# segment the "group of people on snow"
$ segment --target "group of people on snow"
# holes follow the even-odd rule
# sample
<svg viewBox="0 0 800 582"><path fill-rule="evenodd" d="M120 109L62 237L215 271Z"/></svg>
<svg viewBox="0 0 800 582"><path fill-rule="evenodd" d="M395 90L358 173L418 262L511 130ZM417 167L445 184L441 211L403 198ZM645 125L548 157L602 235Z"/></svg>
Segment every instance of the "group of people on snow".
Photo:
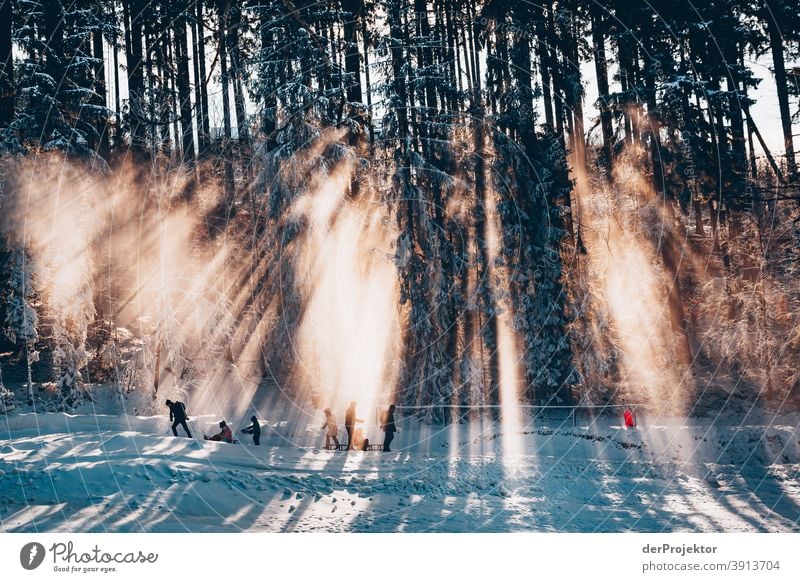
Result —
<svg viewBox="0 0 800 582"><path fill-rule="evenodd" d="M193 438L186 422L189 420L184 403L179 401L174 402L168 399L165 403L170 412L170 416L171 426L174 436L178 437L177 427L182 426L185 431L188 438ZM203 435L205 440L234 443L233 433L225 420L220 420L219 425L220 431L216 434L212 436ZM255 415L250 418L252 424L240 432L253 435L253 441L255 445L260 445L260 425Z"/></svg>
<svg viewBox="0 0 800 582"><path fill-rule="evenodd" d="M189 420L184 403L167 399L166 404L170 412L171 426L174 436L178 436L177 427L182 426L188 438L193 438L186 422ZM390 446L395 434L398 430L394 419L395 405L391 405L381 416L380 428L384 433L383 452L391 451ZM332 440L336 450L340 447L338 425L329 407L324 410L325 422L321 429L325 432L325 443L326 449L330 449ZM347 450L355 450L356 424L364 421L356 417L356 409L357 403L353 400L345 412L345 427L347 434ZM234 443L233 433L225 420L221 420L219 424L220 432L212 436L203 435L205 440ZM240 432L252 435L254 444L259 446L261 427L255 415L250 418L252 424Z"/></svg>
<svg viewBox="0 0 800 582"><path fill-rule="evenodd" d="M359 443L356 442L357 438L356 424L364 421L356 417L356 408L357 404L354 400L345 411L345 428L347 435L347 441L346 450L354 450ZM384 434L384 439L382 451L387 452L391 451L390 446L396 432L398 432L394 417L395 405L390 405L387 410L382 415L380 427ZM325 419L322 429L325 434L325 448L329 449L333 448L337 450L340 446L338 438L339 431L338 426L330 408L324 409ZM333 440L333 447L330 445Z"/></svg>

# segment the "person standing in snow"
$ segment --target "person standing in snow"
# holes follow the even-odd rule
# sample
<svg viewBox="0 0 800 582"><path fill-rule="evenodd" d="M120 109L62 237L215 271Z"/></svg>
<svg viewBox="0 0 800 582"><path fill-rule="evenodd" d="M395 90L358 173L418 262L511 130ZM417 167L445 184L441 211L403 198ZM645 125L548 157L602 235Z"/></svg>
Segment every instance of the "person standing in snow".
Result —
<svg viewBox="0 0 800 582"><path fill-rule="evenodd" d="M636 425L634 416L630 408L626 408L623 415L624 419L624 423L626 428L635 428Z"/></svg>
<svg viewBox="0 0 800 582"><path fill-rule="evenodd" d="M251 418L252 425L241 430L241 432L245 434L253 434L253 440L255 445L260 445L260 439L261 429L259 424L255 415L254 414Z"/></svg>
<svg viewBox="0 0 800 582"><path fill-rule="evenodd" d="M322 428L325 432L325 445L326 449L330 449L330 442L332 438L337 450L339 446L338 435L338 427L330 409L326 408L324 411L326 417L326 421Z"/></svg>
<svg viewBox="0 0 800 582"><path fill-rule="evenodd" d="M356 402L352 401L345 414L345 426L348 437L348 441L347 450L354 450L353 443L353 436L355 424L364 420L356 418Z"/></svg>
<svg viewBox="0 0 800 582"><path fill-rule="evenodd" d="M166 403L170 410L170 421L173 422L172 429L174 436L178 437L177 428L180 424L187 434L188 438L192 438L192 436L187 425L188 416L186 414L186 407L181 401L173 402L167 398Z"/></svg>
<svg viewBox="0 0 800 582"><path fill-rule="evenodd" d="M385 452L391 452L390 445L394 437L394 435L397 430L394 417L395 406L393 403L383 415L381 427L385 434L383 446L382 450Z"/></svg>
<svg viewBox="0 0 800 582"><path fill-rule="evenodd" d="M233 443L233 439L232 432L226 421L223 420L219 422L220 432L211 437L203 435L206 440L227 442L228 443Z"/></svg>

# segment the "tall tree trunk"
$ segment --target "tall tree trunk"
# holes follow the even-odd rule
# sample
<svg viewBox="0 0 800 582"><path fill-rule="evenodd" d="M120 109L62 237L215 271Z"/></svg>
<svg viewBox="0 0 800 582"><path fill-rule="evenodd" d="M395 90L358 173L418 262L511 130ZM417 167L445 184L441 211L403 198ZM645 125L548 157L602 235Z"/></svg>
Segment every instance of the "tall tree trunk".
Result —
<svg viewBox="0 0 800 582"><path fill-rule="evenodd" d="M403 143L408 133L408 121L407 106L408 100L405 76L405 56L401 42L403 35L400 12L393 1L391 11L389 15L389 23L391 40L390 47L392 66L392 72L391 89L397 100L396 112L398 127L398 136ZM406 147L402 146L403 151Z"/></svg>
<svg viewBox="0 0 800 582"><path fill-rule="evenodd" d="M480 42L479 25L477 24L475 0L467 0L467 20L465 25L469 34L469 49L472 54L472 60L474 84L473 89L477 100L482 101L480 94L482 84L482 80L480 62Z"/></svg>
<svg viewBox="0 0 800 582"><path fill-rule="evenodd" d="M657 193L662 197L666 192L666 187L663 166L661 157L662 153L660 138L661 125L657 110L658 109L656 91L656 62L650 61L645 71L645 97L648 113L644 120L646 128L653 172L653 185ZM651 47L649 54L654 52Z"/></svg>
<svg viewBox="0 0 800 582"><path fill-rule="evenodd" d="M463 29L464 41L464 49L469 65L468 69L469 75L469 94L473 95L479 90L481 82L481 78L478 72L478 51L475 50L475 40L473 36L474 27L470 15L470 7L473 0L466 0L467 12L465 17Z"/></svg>
<svg viewBox="0 0 800 582"><path fill-rule="evenodd" d="M156 103L155 107L160 108L159 125L161 132L160 142L162 151L172 154L176 147L173 143L170 133L170 120L176 120L178 116L175 108L177 99L175 98L172 60L170 55L171 47L169 28L163 29L159 26L153 26L152 30L154 42L157 49L157 55L154 61L156 69L156 82L166 98L166 103ZM175 131L176 139L179 132Z"/></svg>
<svg viewBox="0 0 800 582"><path fill-rule="evenodd" d="M621 19L625 28L618 39L619 78L622 91L626 96L623 102L623 112L626 143L632 144L638 141L636 118L636 100L631 94L636 86L635 61L635 49L632 37L633 33L631 28L632 24L630 15L623 15Z"/></svg>
<svg viewBox="0 0 800 582"><path fill-rule="evenodd" d="M172 131L170 136L168 127L168 137L171 148L171 153L178 153L183 160L183 153L182 146L182 130L180 126L180 103L177 85L178 85L177 74L176 70L179 57L177 48L177 44L174 39L174 32L171 28L167 28L162 34L162 38L164 38L164 47L163 74L166 78L170 107L168 113L168 122L171 121Z"/></svg>
<svg viewBox="0 0 800 582"><path fill-rule="evenodd" d="M573 36L573 60L571 66L575 67L576 82L574 101L571 105L572 111L572 116L574 120L573 127L572 143L576 163L585 173L586 169L586 145L584 124L583 103L583 96L580 90L582 83L580 73L580 65L578 61L578 56L577 43Z"/></svg>
<svg viewBox="0 0 800 582"><path fill-rule="evenodd" d="M156 82L157 74L153 57L156 50L154 35L152 31L153 23L148 19L143 19L144 53L144 65L148 96L147 100L147 123L145 127L147 132L148 148L153 156L160 150L162 137L159 126L156 124L160 122L160 116L157 116L155 97ZM143 107L145 99L142 97Z"/></svg>
<svg viewBox="0 0 800 582"><path fill-rule="evenodd" d="M102 32L99 29L92 32L92 49L93 57L98 60L94 65L94 77L93 90L96 95L93 100L97 105L108 108L106 89L105 66L105 59ZM109 130L107 121L100 130L99 154L106 159L110 151L109 142Z"/></svg>
<svg viewBox="0 0 800 582"><path fill-rule="evenodd" d="M730 38L724 43L725 55L725 61L729 63L727 79L726 78L727 89L730 94L729 101L729 110L731 134L731 142L733 154L733 164L732 164L734 184L740 192L744 190L744 183L747 173L747 156L745 142L745 135L742 108L742 102L740 95L741 76L738 66L742 50L735 38Z"/></svg>
<svg viewBox="0 0 800 582"><path fill-rule="evenodd" d="M113 64L114 78L114 110L115 114L114 135L114 146L115 148L122 144L120 133L121 121L121 117L119 79L119 51L118 36L114 33L112 43ZM116 2L111 3L112 19L115 23L117 21Z"/></svg>
<svg viewBox="0 0 800 582"><path fill-rule="evenodd" d="M705 232L702 213L702 208L701 201L695 196L692 201L695 217L695 234L704 238Z"/></svg>
<svg viewBox="0 0 800 582"><path fill-rule="evenodd" d="M485 129L482 110L479 104L474 117L475 185L475 199L474 206L475 234L478 252L477 279L480 300L479 312L487 314L487 321L479 329L483 336L478 341L488 349L488 362L482 361L481 366L488 366L488 375L485 386L488 404L497 404L499 400L499 357L497 341L498 335L498 322L491 285L491 272L488 246L490 226L487 219L485 208L488 198L488 189L486 171ZM468 341L474 341L471 337Z"/></svg>
<svg viewBox="0 0 800 582"><path fill-rule="evenodd" d="M387 22L389 29L389 53L391 61L391 77L389 82L390 100L397 119L396 134L397 146L394 151L395 172L394 187L398 201L397 220L403 246L408 248L409 259L402 272L403 290L404 295L402 302L411 302L412 318L417 287L417 273L420 260L417 256L417 239L415 213L417 201L417 194L411 182L410 151L411 144L409 111L410 96L407 81L407 68L408 56L405 49L408 43L403 40L408 38L400 6L401 2L390 0L387 7ZM421 353L416 348L416 337L414 333L407 333L404 348L407 357L405 363L405 377L413 379L418 369ZM421 390L415 395L411 394L407 396L424 396Z"/></svg>
<svg viewBox="0 0 800 582"><path fill-rule="evenodd" d="M197 141L196 154L199 159L205 147L205 143L202 128L202 117L203 113L201 92L201 88L203 81L200 76L197 33L198 34L197 20L193 17L191 20L192 42L192 72L194 84L193 88L195 113L194 118L197 128Z"/></svg>
<svg viewBox="0 0 800 582"><path fill-rule="evenodd" d="M146 143L145 131L146 127L142 122L144 115L144 65L142 37L143 33L143 22L145 5L132 0L123 0L123 14L126 25L126 55L128 82L128 104L130 115L132 149L137 150L143 149Z"/></svg>
<svg viewBox="0 0 800 582"><path fill-rule="evenodd" d="M773 66L778 99L787 165L788 180L793 180L797 173L797 169L794 151L792 132L792 123L789 105L788 86L784 58L783 41L778 24L775 19L775 11L773 10L765 17L769 36L773 60Z"/></svg>
<svg viewBox="0 0 800 582"><path fill-rule="evenodd" d="M536 50L539 63L539 67L542 89L542 96L545 115L545 122L551 129L555 129L552 98L552 81L550 50L548 44L546 21L545 8L541 7L536 13L534 21L534 30L536 38Z"/></svg>
<svg viewBox="0 0 800 582"><path fill-rule="evenodd" d="M679 266L675 244L672 235L668 234L660 242L661 257L665 267L666 275L671 278L668 282L668 304L672 329L678 336L676 348L678 361L685 366L690 366L693 360L693 356L689 339L685 311L683 305L682 292L679 277ZM672 211L668 211L665 215L669 216Z"/></svg>
<svg viewBox="0 0 800 582"><path fill-rule="evenodd" d="M345 53L344 60L347 77L346 84L346 94L348 102L361 103L363 99L360 78L360 58L357 35L359 21L363 8L363 0L342 0L342 9L347 13L343 16L344 48Z"/></svg>
<svg viewBox="0 0 800 582"><path fill-rule="evenodd" d="M460 57L458 51L457 35L455 29L453 9L448 4L443 9L444 14L446 35L447 39L447 56L449 75L450 80L455 79L456 90L450 91L449 98L449 107L451 111L456 111L462 91L460 69Z"/></svg>
<svg viewBox="0 0 800 582"><path fill-rule="evenodd" d="M177 57L177 78L178 98L180 114L180 137L182 156L184 163L190 163L194 158L194 141L189 67L188 62L188 55L189 51L186 28L187 24L185 15L182 11L176 18L174 27L175 37L175 49Z"/></svg>
<svg viewBox="0 0 800 582"><path fill-rule="evenodd" d="M223 108L223 140L230 140L232 137L232 130L230 114L230 90L227 47L226 39L227 33L227 23L229 2L224 0L220 3L219 26L219 57L221 73L222 102Z"/></svg>
<svg viewBox="0 0 800 582"><path fill-rule="evenodd" d="M26 371L27 375L27 400L28 404L33 404L34 400L33 388L32 375L32 364L31 349L30 342L26 341L25 344Z"/></svg>
<svg viewBox="0 0 800 582"><path fill-rule="evenodd" d="M197 80L200 87L200 117L198 121L198 140L201 145L199 149L200 156L206 153L210 140L210 125L208 91L208 78L206 70L205 37L203 25L204 20L203 9L203 0L196 0L195 28L195 42L197 46L197 59L199 76Z"/></svg>
<svg viewBox="0 0 800 582"><path fill-rule="evenodd" d="M370 144L374 144L375 137L374 132L373 112L372 103L372 94L370 68L369 53L370 46L368 28L367 29L366 19L362 19L362 38L364 54L364 66L366 90L367 109L368 113L369 135Z"/></svg>
<svg viewBox="0 0 800 582"><path fill-rule="evenodd" d="M431 29L427 12L427 2L424 0L415 0L419 6L417 13L420 23L420 31L423 39L422 44L422 67L426 69L424 86L425 94L425 103L427 110L427 116L430 117L436 112L436 92L433 79L432 74L428 69L432 69L434 65L432 48Z"/></svg>
<svg viewBox="0 0 800 582"><path fill-rule="evenodd" d="M240 30L242 23L241 8L238 1L229 2L229 25L227 38L228 50L231 62L230 71L233 83L234 103L237 120L237 127L238 141L245 145L249 144L250 138L246 114L244 91L242 80L242 69L240 39Z"/></svg>
<svg viewBox="0 0 800 582"><path fill-rule="evenodd" d="M261 118L261 129L265 137L267 151L272 151L278 146L275 133L277 126L277 110L278 106L277 97L275 91L269 91L263 97L264 101ZM276 58L270 54L275 47L275 40L270 28L271 18L267 10L263 7L259 25L262 59Z"/></svg>
<svg viewBox="0 0 800 582"><path fill-rule="evenodd" d="M15 93L13 69L12 40L12 13L10 0L0 0L0 127L6 127L13 122L15 103Z"/></svg>
<svg viewBox="0 0 800 582"><path fill-rule="evenodd" d="M749 160L749 166L750 176L753 180L757 179L758 174L757 165L757 159L755 153L753 139L753 128L748 120L747 127L747 136ZM749 98L747 86L747 83L743 83L742 87L744 98L741 103L741 111L747 120L749 113ZM743 51L740 51L739 56L739 65L744 67L744 55Z"/></svg>
<svg viewBox="0 0 800 582"><path fill-rule="evenodd" d="M558 63L557 53L559 42L554 17L554 11L553 0L549 0L545 3L547 7L545 19L545 44L547 48L549 64L548 68L552 84L555 124L555 131L562 146L566 146L564 133L565 131L565 109L563 85L563 74L561 68Z"/></svg>
<svg viewBox="0 0 800 582"><path fill-rule="evenodd" d="M226 39L227 35L230 0L220 0L219 5L219 56L221 71L223 117L223 135L221 141L225 180L225 197L226 209L231 210L235 200L235 188L233 166L230 158L232 154L230 144L232 135L230 115L229 78L227 59L227 47Z"/></svg>
<svg viewBox="0 0 800 582"><path fill-rule="evenodd" d="M596 78L598 91L603 143L603 154L601 162L606 172L607 178L611 180L613 171L612 148L613 133L612 120L612 113L609 106L609 85L605 44L604 21L600 7L592 2L591 7L592 35Z"/></svg>
<svg viewBox="0 0 800 582"><path fill-rule="evenodd" d="M44 34L47 45L47 51L45 51L44 68L46 73L52 78L55 85L55 93L54 98L56 102L60 102L63 88L64 45L64 19L63 8L60 0L43 0L42 7L45 14L44 23L45 28ZM43 140L49 139L50 135L42 135Z"/></svg>

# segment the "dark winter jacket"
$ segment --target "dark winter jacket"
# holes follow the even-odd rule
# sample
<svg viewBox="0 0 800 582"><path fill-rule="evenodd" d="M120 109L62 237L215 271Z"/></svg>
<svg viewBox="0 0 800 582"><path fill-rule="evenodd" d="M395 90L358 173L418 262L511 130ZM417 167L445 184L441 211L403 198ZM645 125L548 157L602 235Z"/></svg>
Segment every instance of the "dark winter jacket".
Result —
<svg viewBox="0 0 800 582"><path fill-rule="evenodd" d="M182 402L178 401L179 402L174 402L169 405L170 411L170 421L184 421L188 419L186 412L185 406Z"/></svg>
<svg viewBox="0 0 800 582"><path fill-rule="evenodd" d="M260 425L257 420L252 420L252 424L249 428L248 432L254 436L254 439L258 439L260 436L261 430Z"/></svg>
<svg viewBox="0 0 800 582"><path fill-rule="evenodd" d="M383 422L382 428L384 432L391 433L397 432L394 416L392 412L388 411L384 413Z"/></svg>

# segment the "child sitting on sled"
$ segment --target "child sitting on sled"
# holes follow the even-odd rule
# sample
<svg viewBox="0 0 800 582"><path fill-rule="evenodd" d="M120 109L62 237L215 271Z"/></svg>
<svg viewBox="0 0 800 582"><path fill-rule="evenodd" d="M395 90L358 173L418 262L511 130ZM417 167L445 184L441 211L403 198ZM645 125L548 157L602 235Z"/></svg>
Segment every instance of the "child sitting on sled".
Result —
<svg viewBox="0 0 800 582"><path fill-rule="evenodd" d="M220 432L215 435L211 437L204 435L205 440L218 441L230 443L234 443L231 429L223 419L219 424Z"/></svg>

